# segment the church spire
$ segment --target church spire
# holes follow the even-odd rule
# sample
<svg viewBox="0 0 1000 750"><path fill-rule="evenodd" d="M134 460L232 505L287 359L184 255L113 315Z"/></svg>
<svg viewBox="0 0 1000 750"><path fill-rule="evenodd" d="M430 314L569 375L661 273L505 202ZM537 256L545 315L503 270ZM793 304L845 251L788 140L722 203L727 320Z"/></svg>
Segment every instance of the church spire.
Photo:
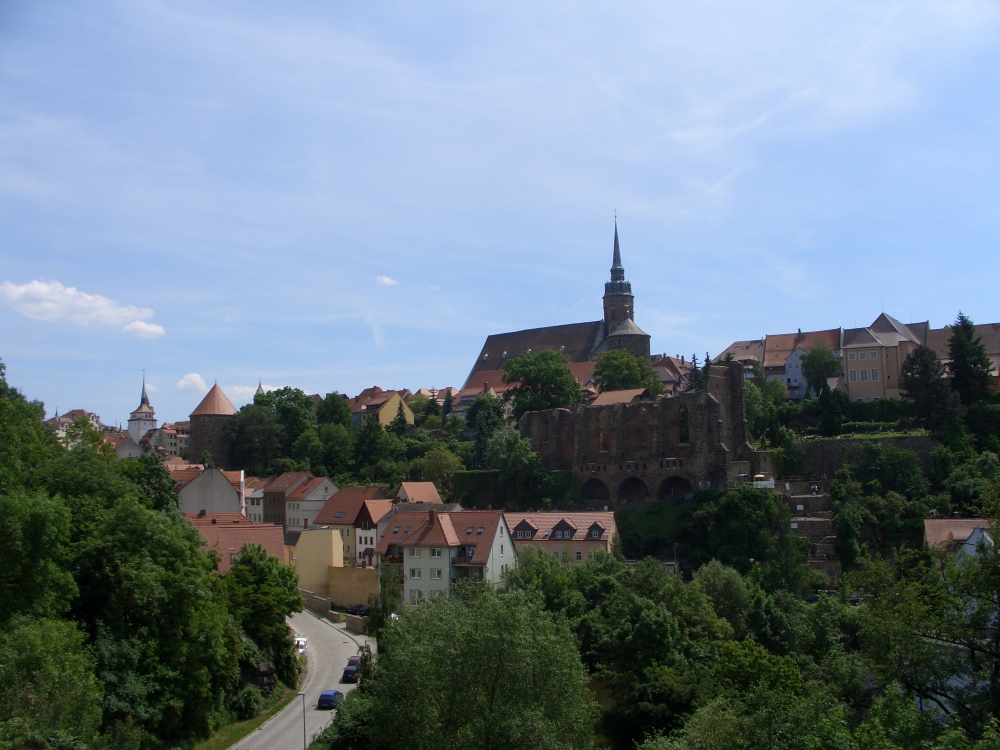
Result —
<svg viewBox="0 0 1000 750"><path fill-rule="evenodd" d="M617 226L617 222L615 219L614 241L613 264L611 270L611 281L624 281L625 274L621 259Z"/></svg>
<svg viewBox="0 0 1000 750"><path fill-rule="evenodd" d="M143 372L143 380L141 397L140 406L144 404L149 406L149 401L146 390L145 383L145 376Z"/></svg>

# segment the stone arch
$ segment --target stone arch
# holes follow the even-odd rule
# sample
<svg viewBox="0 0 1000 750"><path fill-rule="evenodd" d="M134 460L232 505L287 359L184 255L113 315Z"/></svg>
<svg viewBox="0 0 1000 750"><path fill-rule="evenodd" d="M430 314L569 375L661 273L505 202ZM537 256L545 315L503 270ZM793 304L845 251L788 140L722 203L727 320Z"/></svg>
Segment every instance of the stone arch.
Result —
<svg viewBox="0 0 1000 750"><path fill-rule="evenodd" d="M619 505L625 507L635 507L643 504L648 500L649 492L645 483L637 477L632 476L626 479L619 485L617 495Z"/></svg>
<svg viewBox="0 0 1000 750"><path fill-rule="evenodd" d="M659 487L658 496L661 500L668 500L680 498L689 494L693 491L693 487L687 480L680 476L672 476L662 481Z"/></svg>
<svg viewBox="0 0 1000 750"><path fill-rule="evenodd" d="M582 493L583 503L586 507L600 510L610 505L610 491L607 485L599 479L592 477L585 481L582 487Z"/></svg>

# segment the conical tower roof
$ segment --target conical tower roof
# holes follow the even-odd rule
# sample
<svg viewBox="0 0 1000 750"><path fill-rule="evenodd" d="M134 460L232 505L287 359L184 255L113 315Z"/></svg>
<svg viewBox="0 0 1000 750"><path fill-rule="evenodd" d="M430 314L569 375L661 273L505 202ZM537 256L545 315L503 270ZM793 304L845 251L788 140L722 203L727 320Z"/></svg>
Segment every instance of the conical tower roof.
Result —
<svg viewBox="0 0 1000 750"><path fill-rule="evenodd" d="M145 380L143 375L143 382L141 396L141 401L139 407L131 413L133 417L138 414L154 414L154 410L149 401L145 385Z"/></svg>
<svg viewBox="0 0 1000 750"><path fill-rule="evenodd" d="M216 382L201 402L191 414L190 417L201 416L231 416L236 414L237 410Z"/></svg>
<svg viewBox="0 0 1000 750"><path fill-rule="evenodd" d="M265 395L265 391L262 387L262 381L259 380L259 383L258 388L255 392L255 396L261 395Z"/></svg>
<svg viewBox="0 0 1000 750"><path fill-rule="evenodd" d="M615 220L613 259L613 264L611 268L611 281L624 281L625 274L621 259L618 234L617 229L617 222Z"/></svg>

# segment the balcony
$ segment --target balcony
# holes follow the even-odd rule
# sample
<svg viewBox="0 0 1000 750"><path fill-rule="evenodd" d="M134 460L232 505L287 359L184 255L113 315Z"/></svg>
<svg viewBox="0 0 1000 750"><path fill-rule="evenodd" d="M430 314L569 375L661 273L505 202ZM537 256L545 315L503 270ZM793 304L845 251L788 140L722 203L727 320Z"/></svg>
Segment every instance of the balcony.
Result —
<svg viewBox="0 0 1000 750"><path fill-rule="evenodd" d="M381 558L383 563L389 564L402 565L404 560L403 555L382 555Z"/></svg>

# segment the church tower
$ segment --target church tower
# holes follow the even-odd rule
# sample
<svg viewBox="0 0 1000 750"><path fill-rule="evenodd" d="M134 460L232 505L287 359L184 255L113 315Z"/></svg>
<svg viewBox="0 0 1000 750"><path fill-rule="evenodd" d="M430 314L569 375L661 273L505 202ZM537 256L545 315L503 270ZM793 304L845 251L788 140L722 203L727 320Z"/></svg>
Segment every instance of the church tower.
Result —
<svg viewBox="0 0 1000 750"><path fill-rule="evenodd" d="M610 336L626 319L634 320L633 297L630 282L625 280L625 274L621 259L616 221L615 224L613 262L611 269L611 281L605 283L605 293L603 298L605 337Z"/></svg>
<svg viewBox="0 0 1000 750"><path fill-rule="evenodd" d="M138 444L147 431L151 429L155 429L157 425L155 416L155 412L149 401L147 394L143 376L143 384L141 396L141 402L137 409L132 412L128 421L128 431L133 440Z"/></svg>

